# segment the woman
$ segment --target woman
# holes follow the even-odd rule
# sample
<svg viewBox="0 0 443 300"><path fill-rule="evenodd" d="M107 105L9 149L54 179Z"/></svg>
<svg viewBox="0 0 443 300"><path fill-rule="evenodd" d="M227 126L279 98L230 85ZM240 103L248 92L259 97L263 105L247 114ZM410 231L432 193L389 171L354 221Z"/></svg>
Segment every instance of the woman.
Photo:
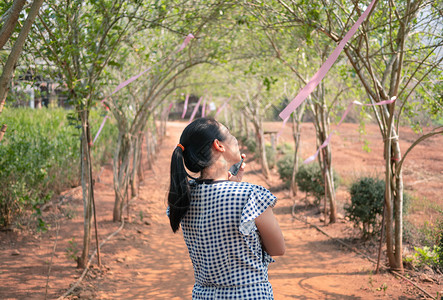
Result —
<svg viewBox="0 0 443 300"><path fill-rule="evenodd" d="M173 153L171 163L171 180L168 198L170 223L173 231L177 231L181 225L184 237L194 268L195 283L192 293L192 299L273 299L272 288L268 280L268 264L273 261L272 256L284 255L285 249L284 238L272 210L277 198L263 187L241 181L244 172L245 164L242 165L237 175L233 176L229 171L230 166L238 162L241 158L237 140L226 127L213 119L202 118L194 121L185 128L178 144ZM194 178L187 174L185 167L192 172L200 174L199 178Z"/></svg>

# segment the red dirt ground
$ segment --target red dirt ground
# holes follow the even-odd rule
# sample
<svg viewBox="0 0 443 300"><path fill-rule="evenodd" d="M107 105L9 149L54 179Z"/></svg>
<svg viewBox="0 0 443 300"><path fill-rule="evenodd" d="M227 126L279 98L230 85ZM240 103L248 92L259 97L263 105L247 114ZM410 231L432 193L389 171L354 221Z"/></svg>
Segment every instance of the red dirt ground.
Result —
<svg viewBox="0 0 443 300"><path fill-rule="evenodd" d="M98 267L95 260L85 279L69 298L74 299L190 299L193 282L193 270L181 233L172 234L165 214L170 155L185 124L176 122L171 122L152 170L145 170L145 180L140 187L139 197L130 203L129 218L124 229L102 247L102 266ZM315 209L308 209L302 206L301 195L292 200L274 171L270 180L265 180L259 171L259 166L249 158L244 180L268 187L279 199L275 211L286 240L287 250L285 256L276 258L276 263L270 264L269 275L276 300L285 299L423 299L423 294L409 284L385 272L374 276L375 266L365 258L346 248L291 215L291 209L295 201L298 218L308 217L310 222L320 227L334 237L344 238L350 244L356 232L349 223L342 219L336 224L323 226ZM74 260L68 257L70 247L80 250L82 242L82 203L80 193L72 193L60 207L50 207L44 212L45 220L53 224L47 233L35 234L17 231L0 232L0 299L45 299L46 282L49 278L47 299L56 299L81 275ZM407 218L417 226L422 226L424 221L435 222L440 215L436 208L442 209L443 154L440 149L443 145L443 137L439 136L426 141L415 148L406 161L404 171L405 188L413 197L412 211ZM383 175L382 141L377 126L368 125L366 138L370 142L371 153L365 152L355 124L344 124L332 141L334 166L344 182L337 193L340 211L349 198L345 185L362 175ZM101 241L121 225L112 222L113 192L111 166L106 165L95 190L100 237ZM407 271L409 277L432 295L443 292L441 275L433 274L425 275ZM301 157L305 158L315 152L314 131L311 124L303 124ZM417 137L407 128L401 128L402 151ZM291 132L288 125L280 139L292 144ZM368 246L367 253L374 257L374 246L359 243L357 247L364 250ZM277 130L282 126L278 123L266 124L267 130ZM61 227L57 237L56 223ZM77 247L72 247L72 241L78 243Z"/></svg>

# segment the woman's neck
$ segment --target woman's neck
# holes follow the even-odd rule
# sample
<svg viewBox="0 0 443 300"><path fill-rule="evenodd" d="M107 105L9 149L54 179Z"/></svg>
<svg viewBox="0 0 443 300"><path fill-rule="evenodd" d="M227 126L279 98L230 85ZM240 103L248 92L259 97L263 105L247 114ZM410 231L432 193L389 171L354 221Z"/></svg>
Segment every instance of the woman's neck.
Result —
<svg viewBox="0 0 443 300"><path fill-rule="evenodd" d="M211 179L215 181L222 180L228 180L228 170L229 168L227 163L225 159L221 156L211 165L203 170L202 170L200 179Z"/></svg>

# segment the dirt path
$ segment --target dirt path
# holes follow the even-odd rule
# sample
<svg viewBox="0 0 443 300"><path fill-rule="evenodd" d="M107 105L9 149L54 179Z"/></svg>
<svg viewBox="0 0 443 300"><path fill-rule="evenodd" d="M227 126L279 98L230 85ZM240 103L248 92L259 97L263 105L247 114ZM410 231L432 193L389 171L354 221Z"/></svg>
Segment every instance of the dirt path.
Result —
<svg viewBox="0 0 443 300"><path fill-rule="evenodd" d="M154 168L154 172L150 172L140 190L141 197L131 207L131 222L124 230L121 236L105 246L103 250L105 256L106 264L111 270L104 276L92 281L94 299L190 299L192 287L194 282L192 266L181 233L175 234L171 232L165 212L166 208L166 192L168 185L168 172L170 155L179 138L183 125L179 123L170 123L168 129L168 135L163 144ZM343 248L322 234L302 222L292 218L291 213L292 202L284 191L274 191L279 199L275 212L285 236L287 251L285 256L276 258L276 263L270 265L269 276L274 289L275 299L389 299L397 298L401 295L407 299L408 287L402 287L399 281L387 274L375 276L370 274L374 268L370 262ZM262 185L266 187L282 185L276 178L274 182L267 182L259 175L258 168L253 162L249 162L244 180ZM337 224L337 230L341 230L344 224ZM143 221L140 217L141 211L144 216ZM150 225L145 225L146 218ZM335 230L330 225L327 229Z"/></svg>
<svg viewBox="0 0 443 300"><path fill-rule="evenodd" d="M172 122L168 126L167 135L156 158L153 170L145 170L145 182L140 187L139 197L131 202L128 219L123 230L101 248L102 256L102 268L97 268L95 259L85 279L69 299L190 299L194 282L192 266L181 233L173 234L170 229L166 215L166 194L168 186L170 155L185 124ZM313 228L291 216L292 202L275 173L268 182L260 174L258 165L249 158L244 180L270 189L279 199L274 210L285 236L287 250L285 256L276 258L276 263L270 264L269 275L276 300L285 299L422 299L416 289L386 273L373 275L374 267L372 263L328 238ZM56 299L80 276L81 270L75 269L75 263L70 255L79 253L82 242L82 203L80 194L73 194L60 208L50 207L44 212L46 220L52 225L47 233L37 235L20 231L0 232L0 299L45 299L46 283L49 279L47 299ZM100 236L101 240L118 228L119 224L111 222L114 197L111 166L106 166L95 189ZM337 155L337 165L352 172L356 168L369 168L379 163L372 160L373 154L366 153L363 162L370 161L366 167L356 160L361 152L361 147L354 142L353 150L349 144L344 152L352 154ZM343 221L322 228L333 236L342 237L344 233L351 231L350 225ZM434 295L443 289L436 283L422 282L419 284ZM318 216L309 211L297 211L298 215L309 214L311 223L322 227ZM313 150L304 145L302 156ZM306 141L315 136L306 129ZM436 150L433 155L439 160L442 154ZM424 160L417 154L417 163L424 164ZM57 237L56 219L60 227ZM443 176L438 169L435 176ZM440 149L435 145L431 149Z"/></svg>

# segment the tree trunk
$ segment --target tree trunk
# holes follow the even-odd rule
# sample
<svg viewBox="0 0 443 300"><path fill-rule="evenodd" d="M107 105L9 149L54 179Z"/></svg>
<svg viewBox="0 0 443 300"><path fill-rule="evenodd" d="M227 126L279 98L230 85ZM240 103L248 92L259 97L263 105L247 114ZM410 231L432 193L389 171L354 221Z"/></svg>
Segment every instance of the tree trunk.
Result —
<svg viewBox="0 0 443 300"><path fill-rule="evenodd" d="M152 170L153 166L153 162L157 152L158 143L156 130L157 129L148 127L147 129L146 138L147 151L148 169Z"/></svg>
<svg viewBox="0 0 443 300"><path fill-rule="evenodd" d="M92 174L91 170L90 147L88 140L88 112L83 110L80 114L80 117L82 125L82 137L81 141L82 151L81 160L82 168L82 187L83 195L84 217L84 226L83 247L81 256L78 260L78 268L85 268L89 257L90 242L91 238L92 220L92 190L93 188L91 174Z"/></svg>
<svg viewBox="0 0 443 300"><path fill-rule="evenodd" d="M391 104L390 108L388 120L387 132L385 140L384 155L386 160L385 163L386 168L385 172L385 193L386 215L386 240L388 261L391 268L401 273L403 272L402 253L402 217L403 195L403 182L401 168L398 174L395 173L396 167L401 158L401 154L398 137L393 126L394 123L393 112L395 104Z"/></svg>
<svg viewBox="0 0 443 300"><path fill-rule="evenodd" d="M329 203L329 213L330 223L335 223L337 218L336 205L335 193L333 177L333 172L331 164L331 152L330 145L326 146L328 147L323 148L324 152L324 157L323 162L325 173L323 174L325 179L325 192L326 190L325 196Z"/></svg>
<svg viewBox="0 0 443 300"><path fill-rule="evenodd" d="M20 32L18 37L13 46L6 62L3 68L2 74L0 78L0 113L5 101L7 93L9 88L9 84L12 77L15 66L22 51L25 42L29 32L43 2L43 0L35 0L32 5L27 18Z"/></svg>
<svg viewBox="0 0 443 300"><path fill-rule="evenodd" d="M145 135L142 131L139 136L138 157L137 175L139 180L139 183L144 181L144 177L143 160L143 144Z"/></svg>
<svg viewBox="0 0 443 300"><path fill-rule="evenodd" d="M324 176L325 180L325 189L326 193L325 196L329 203L330 209L329 213L330 223L335 223L337 218L336 203L334 183L333 175L332 162L332 155L331 146L327 145L323 150L324 151L323 162L325 172ZM322 145L328 136L330 132L329 127L330 127L329 118L326 114L326 106L324 103L322 111L322 121L323 135L324 139L321 143Z"/></svg>
<svg viewBox="0 0 443 300"><path fill-rule="evenodd" d="M330 207L329 215L330 223L335 223L337 218L336 213L336 204L334 184L333 180L332 161L331 147L328 145L321 150L322 155L319 155L319 162L325 186L325 201L329 203L329 209ZM318 99L321 99L322 104L311 101L311 109L314 116L314 127L315 125L318 147L322 145L329 135L329 128L330 122L327 113L327 108L324 99L324 93L320 93Z"/></svg>
<svg viewBox="0 0 443 300"><path fill-rule="evenodd" d="M237 132L234 133L239 137L242 137L243 136L244 128L243 123L244 125L244 120L243 122L244 117L242 113L239 114L239 118L238 123L239 121Z"/></svg>
<svg viewBox="0 0 443 300"><path fill-rule="evenodd" d="M119 132L118 141L116 151L114 155L114 160L113 164L115 200L114 204L113 217L113 221L117 222L122 220L122 215L125 198L126 199L128 191L129 177L130 158L131 146L132 148L130 137L126 134Z"/></svg>
<svg viewBox="0 0 443 300"><path fill-rule="evenodd" d="M297 192L297 187L295 178L298 171L299 166L299 162L298 153L300 145L300 138L301 130L300 126L302 121L306 105L306 102L303 102L299 108L294 113L292 117L292 132L295 145L294 150L294 164L291 179L290 189L293 196L296 196Z"/></svg>
<svg viewBox="0 0 443 300"><path fill-rule="evenodd" d="M268 179L270 175L270 173L266 155L266 151L264 135L264 131L262 122L258 118L254 118L253 123L256 133L255 131L256 135L257 146L259 153L260 161L262 168L262 172L266 179Z"/></svg>
<svg viewBox="0 0 443 300"><path fill-rule="evenodd" d="M161 133L160 131L161 138L162 138L166 136L167 125L169 117L169 109L166 109L161 115L160 124Z"/></svg>
<svg viewBox="0 0 443 300"><path fill-rule="evenodd" d="M138 173L138 171L140 163L139 159L140 157L141 147L141 143L142 135L138 134L135 140L133 148L132 163L132 167L130 179L131 195L131 197L135 197L137 194L137 187L138 185L136 176Z"/></svg>
<svg viewBox="0 0 443 300"><path fill-rule="evenodd" d="M403 223L403 190L404 186L403 185L402 171L401 167L396 175L394 170L397 170L397 165L401 158L401 154L400 147L398 139L392 141L392 146L394 157L392 160L392 165L391 167L394 172L395 186L394 198L395 220L395 267L399 272L403 273L402 251Z"/></svg>
<svg viewBox="0 0 443 300"><path fill-rule="evenodd" d="M4 21L4 25L0 29L0 49L4 48L3 47L9 39L13 32L23 7L27 1L25 0L14 0L9 10L8 18Z"/></svg>
<svg viewBox="0 0 443 300"><path fill-rule="evenodd" d="M236 114L232 114L232 126L230 130L235 133L236 132L238 132L239 125L240 121L240 117ZM240 126L241 128L241 125Z"/></svg>
<svg viewBox="0 0 443 300"><path fill-rule="evenodd" d="M149 127L146 133L146 140L147 158L147 166L149 170L151 170L153 166L152 162L153 160L153 156L154 148L152 134L150 131Z"/></svg>
<svg viewBox="0 0 443 300"><path fill-rule="evenodd" d="M0 142L2 141L3 137L6 132L7 128L7 124L3 124L0 130Z"/></svg>
<svg viewBox="0 0 443 300"><path fill-rule="evenodd" d="M249 139L249 132L248 119L244 114L244 113L241 114L243 118L243 127L242 125L246 139Z"/></svg>
<svg viewBox="0 0 443 300"><path fill-rule="evenodd" d="M96 205L94 195L94 184L92 163L91 150L92 144L92 140L90 128L91 128L89 121L89 111L87 114L88 118L86 124L87 122L87 133L86 137L87 137L88 163L89 168L88 172L89 172L88 176L89 180L89 192L88 190L89 198L89 203L91 212L90 216L89 225L89 232L91 232L92 220L92 215L94 218L94 222L96 242L97 254L98 265L101 265L100 251L99 244L99 239L97 222L96 211ZM90 236L89 239L90 241Z"/></svg>
<svg viewBox="0 0 443 300"><path fill-rule="evenodd" d="M232 133L236 132L236 120L235 115L231 113L232 114L228 114L228 120L227 120L229 128L228 126L229 129L230 127L230 132Z"/></svg>

